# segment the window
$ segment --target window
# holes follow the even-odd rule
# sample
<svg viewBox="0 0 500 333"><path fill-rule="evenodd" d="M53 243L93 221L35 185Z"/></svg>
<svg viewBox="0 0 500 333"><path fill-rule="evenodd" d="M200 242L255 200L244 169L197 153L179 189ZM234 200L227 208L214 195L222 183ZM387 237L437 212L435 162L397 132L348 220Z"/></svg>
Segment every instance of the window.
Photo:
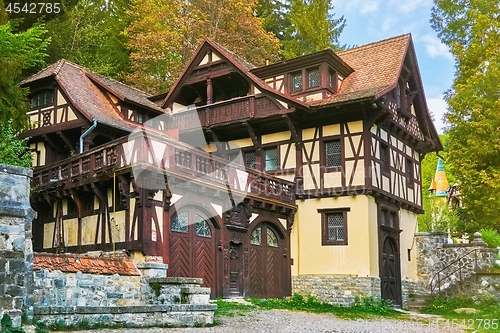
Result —
<svg viewBox="0 0 500 333"><path fill-rule="evenodd" d="M296 72L298 73L294 73L291 75L292 87L292 92L297 92L302 90L303 89L302 78L302 73L300 72Z"/></svg>
<svg viewBox="0 0 500 333"><path fill-rule="evenodd" d="M94 209L94 196L93 194L89 194L84 200L84 210L87 211L93 211Z"/></svg>
<svg viewBox="0 0 500 333"><path fill-rule="evenodd" d="M144 120L144 115L141 113L137 113L137 123L142 124L143 124Z"/></svg>
<svg viewBox="0 0 500 333"><path fill-rule="evenodd" d="M277 148L273 148L269 149L265 149L265 170L268 171L275 170L279 168L278 159L278 152Z"/></svg>
<svg viewBox="0 0 500 333"><path fill-rule="evenodd" d="M380 215L380 225L387 227L393 228L397 229L399 226L397 214L396 212L387 210L388 209L382 209Z"/></svg>
<svg viewBox="0 0 500 333"><path fill-rule="evenodd" d="M410 159L406 159L406 169L405 167L406 175L406 181L408 186L412 186L413 184L413 164L411 160Z"/></svg>
<svg viewBox="0 0 500 333"><path fill-rule="evenodd" d="M319 87L320 85L320 76L319 69L318 68L314 69L308 70L308 78L309 84L308 88L312 88Z"/></svg>
<svg viewBox="0 0 500 333"><path fill-rule="evenodd" d="M78 208L76 204L72 199L68 199L67 202L67 214L74 214L78 213Z"/></svg>
<svg viewBox="0 0 500 333"><path fill-rule="evenodd" d="M348 245L347 232L347 212L351 209L347 208L343 208L339 209L335 209L317 210L322 216L322 245Z"/></svg>
<svg viewBox="0 0 500 333"><path fill-rule="evenodd" d="M267 230L267 242L268 246L274 247L278 247L279 246L278 241L278 239L275 233L268 227Z"/></svg>
<svg viewBox="0 0 500 333"><path fill-rule="evenodd" d="M31 98L31 106L32 108L49 104L54 102L54 91L52 90L46 90L39 93Z"/></svg>
<svg viewBox="0 0 500 333"><path fill-rule="evenodd" d="M402 108L401 107L401 86L398 82L398 84L396 88L396 101L398 109Z"/></svg>
<svg viewBox="0 0 500 333"><path fill-rule="evenodd" d="M177 215L176 215L172 222L171 229L172 231L176 232L187 233L188 231L188 212L183 212Z"/></svg>
<svg viewBox="0 0 500 333"><path fill-rule="evenodd" d="M381 171L386 173L390 172L390 165L389 150L387 146L385 144L381 143L380 144L380 163Z"/></svg>
<svg viewBox="0 0 500 333"><path fill-rule="evenodd" d="M208 224L201 216L197 215L196 216L196 233L198 236L210 238L211 237L211 233L210 228Z"/></svg>
<svg viewBox="0 0 500 333"><path fill-rule="evenodd" d="M251 244L254 245L261 245L262 243L262 231L260 226L259 226L252 231L251 236Z"/></svg>
<svg viewBox="0 0 500 333"><path fill-rule="evenodd" d="M334 141L326 142L325 145L326 168L340 167L342 164L341 145L340 140L336 140Z"/></svg>
<svg viewBox="0 0 500 333"><path fill-rule="evenodd" d="M335 90L337 89L336 84L335 76L335 72L330 70L328 80L329 78L328 85L329 83L329 88L335 89Z"/></svg>
<svg viewBox="0 0 500 333"><path fill-rule="evenodd" d="M253 152L249 152L245 153L245 163L246 167L253 169L257 168L256 167L256 155L255 151L251 151Z"/></svg>

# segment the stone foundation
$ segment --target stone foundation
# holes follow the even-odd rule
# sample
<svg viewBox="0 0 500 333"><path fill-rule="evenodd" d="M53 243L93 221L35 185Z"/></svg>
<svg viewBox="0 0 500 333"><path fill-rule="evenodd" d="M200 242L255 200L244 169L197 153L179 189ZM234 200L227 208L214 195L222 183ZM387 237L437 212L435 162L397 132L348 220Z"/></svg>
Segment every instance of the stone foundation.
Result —
<svg viewBox="0 0 500 333"><path fill-rule="evenodd" d="M320 301L329 303L335 305L351 306L355 304L355 296L364 297L372 297L376 300L381 298L380 289L380 278L376 277L340 276L301 275L292 277L292 294L296 293L305 296L310 294L314 296Z"/></svg>

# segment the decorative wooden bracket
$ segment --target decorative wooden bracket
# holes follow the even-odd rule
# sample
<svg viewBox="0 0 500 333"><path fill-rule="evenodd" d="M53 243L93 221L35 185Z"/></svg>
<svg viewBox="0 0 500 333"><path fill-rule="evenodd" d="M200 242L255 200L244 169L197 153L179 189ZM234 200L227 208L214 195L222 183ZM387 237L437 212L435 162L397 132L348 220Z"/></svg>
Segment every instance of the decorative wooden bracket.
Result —
<svg viewBox="0 0 500 333"><path fill-rule="evenodd" d="M250 124L247 124L249 123L245 121L241 123L247 130L254 146L256 150L259 150L261 147L260 143L257 136L254 131Z"/></svg>
<svg viewBox="0 0 500 333"><path fill-rule="evenodd" d="M290 118L288 114L283 115L283 117L285 120L291 133L292 139L294 143L298 144L299 142L299 138L297 130L295 126Z"/></svg>
<svg viewBox="0 0 500 333"><path fill-rule="evenodd" d="M43 140L48 143L48 145L52 148L59 154L63 153L62 152L59 145L58 145L47 135L42 135Z"/></svg>
<svg viewBox="0 0 500 333"><path fill-rule="evenodd" d="M71 150L76 152L76 145L72 143L69 139L62 131L58 131L57 133L61 139L65 142L66 146Z"/></svg>

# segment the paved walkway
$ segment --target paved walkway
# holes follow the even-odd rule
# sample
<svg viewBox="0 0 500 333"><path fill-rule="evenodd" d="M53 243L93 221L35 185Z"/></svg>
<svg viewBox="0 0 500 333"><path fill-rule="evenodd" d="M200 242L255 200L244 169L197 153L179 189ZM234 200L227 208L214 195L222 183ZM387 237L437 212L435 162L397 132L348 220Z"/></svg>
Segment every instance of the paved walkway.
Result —
<svg viewBox="0 0 500 333"><path fill-rule="evenodd" d="M424 323L408 321L383 319L377 320L343 320L329 314L314 314L279 310L263 311L258 310L249 312L236 312L234 317L219 317L218 319L223 325L207 328L180 328L172 329L162 328L140 329L107 329L78 331L73 333L190 333L213 333L217 332L232 333L244 332L253 333L274 333L278 332L289 333L317 332L326 333L360 333L364 332L377 333L395 332L400 333L414 332L419 333L426 332L440 333L463 332L462 330L444 328L444 319L439 321L433 316L425 317Z"/></svg>

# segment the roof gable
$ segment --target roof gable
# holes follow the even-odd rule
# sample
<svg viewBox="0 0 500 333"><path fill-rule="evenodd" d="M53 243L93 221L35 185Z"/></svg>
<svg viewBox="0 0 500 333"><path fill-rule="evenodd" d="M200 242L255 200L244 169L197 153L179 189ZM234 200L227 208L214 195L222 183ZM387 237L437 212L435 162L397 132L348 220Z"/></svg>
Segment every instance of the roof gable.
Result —
<svg viewBox="0 0 500 333"><path fill-rule="evenodd" d="M208 62L209 53L211 53L212 63L223 64L229 66L231 70L236 72L253 84L261 91L272 95L293 105L299 105L308 108L307 104L293 98L291 98L271 88L255 75L249 71L255 68L255 66L222 46L206 38L195 52L194 55L170 90L162 103L162 107L165 108L175 100L185 82L189 82L190 78L197 69L207 66Z"/></svg>

